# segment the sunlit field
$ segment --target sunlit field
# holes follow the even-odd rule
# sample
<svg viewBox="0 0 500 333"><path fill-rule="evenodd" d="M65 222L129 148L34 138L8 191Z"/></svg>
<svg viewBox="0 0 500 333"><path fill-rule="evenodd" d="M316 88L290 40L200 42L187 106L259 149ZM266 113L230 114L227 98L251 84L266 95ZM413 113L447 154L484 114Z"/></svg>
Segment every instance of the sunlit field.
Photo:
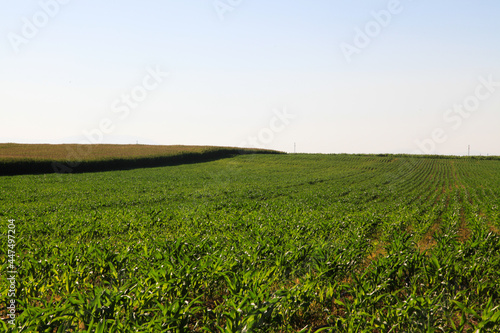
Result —
<svg viewBox="0 0 500 333"><path fill-rule="evenodd" d="M61 144L57 145L47 144L18 144L9 143L0 145L0 175L36 174L51 173L73 173L106 171L136 168L200 162L233 156L240 154L277 154L282 153L274 150L246 148L204 146L194 146L172 145L165 146L157 145L124 145L102 144L89 145L77 144Z"/></svg>
<svg viewBox="0 0 500 333"><path fill-rule="evenodd" d="M418 157L383 155L239 155L238 156L200 163L104 172L6 176L0 177L0 214L2 219L0 257L2 266L0 314L4 331L41 332L448 332L500 332L500 159ZM7 323L9 301L15 299L16 329ZM10 282L6 279L13 267L17 270L15 296L9 298ZM15 242L8 243L7 233L15 228Z"/></svg>

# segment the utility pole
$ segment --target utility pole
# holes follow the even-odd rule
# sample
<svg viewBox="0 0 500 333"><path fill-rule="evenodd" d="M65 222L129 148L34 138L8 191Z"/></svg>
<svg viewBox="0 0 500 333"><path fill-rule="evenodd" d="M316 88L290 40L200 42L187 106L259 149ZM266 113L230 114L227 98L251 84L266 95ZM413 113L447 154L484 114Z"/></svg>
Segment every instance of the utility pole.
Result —
<svg viewBox="0 0 500 333"><path fill-rule="evenodd" d="M296 153L296 144L294 141L294 153Z"/></svg>
<svg viewBox="0 0 500 333"><path fill-rule="evenodd" d="M468 145L468 156L470 156L470 145Z"/></svg>

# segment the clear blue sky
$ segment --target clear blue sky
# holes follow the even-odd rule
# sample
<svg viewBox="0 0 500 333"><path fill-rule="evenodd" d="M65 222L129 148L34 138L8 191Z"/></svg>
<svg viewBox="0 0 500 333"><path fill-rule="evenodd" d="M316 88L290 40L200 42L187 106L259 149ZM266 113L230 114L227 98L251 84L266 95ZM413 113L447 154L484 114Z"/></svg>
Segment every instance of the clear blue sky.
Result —
<svg viewBox="0 0 500 333"><path fill-rule="evenodd" d="M177 144L238 146L242 145L292 151L295 141L298 152L347 153L413 153L466 154L469 143L473 154L500 154L500 19L500 2L492 0L470 1L460 0L342 1L338 0L294 1L235 0L147 1L48 0L34 1L1 0L0 23L0 142L51 143L75 143L79 142Z"/></svg>

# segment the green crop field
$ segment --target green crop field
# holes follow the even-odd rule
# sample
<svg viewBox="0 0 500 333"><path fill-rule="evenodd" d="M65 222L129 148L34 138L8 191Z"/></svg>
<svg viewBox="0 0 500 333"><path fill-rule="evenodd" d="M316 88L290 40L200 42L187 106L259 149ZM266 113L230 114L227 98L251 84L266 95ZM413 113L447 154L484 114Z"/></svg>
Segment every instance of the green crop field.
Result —
<svg viewBox="0 0 500 333"><path fill-rule="evenodd" d="M247 148L204 146L194 146L172 145L167 146L155 145L124 145L102 144L85 145L79 144L20 144L9 143L0 145L0 175L36 174L51 173L74 173L98 171L105 171L169 165L199 162L228 157L239 154L277 154L282 153L274 150Z"/></svg>
<svg viewBox="0 0 500 333"><path fill-rule="evenodd" d="M26 332L444 332L500 332L500 159L354 155L259 155L239 156L201 163L107 172L0 176L0 204L1 226L0 330ZM15 326L10 324L8 315L15 312Z"/></svg>

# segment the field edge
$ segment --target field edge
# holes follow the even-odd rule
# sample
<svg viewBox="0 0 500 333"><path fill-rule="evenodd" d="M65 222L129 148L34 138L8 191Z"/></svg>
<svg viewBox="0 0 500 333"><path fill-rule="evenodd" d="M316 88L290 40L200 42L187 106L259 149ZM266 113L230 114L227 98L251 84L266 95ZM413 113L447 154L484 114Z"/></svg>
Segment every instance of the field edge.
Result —
<svg viewBox="0 0 500 333"><path fill-rule="evenodd" d="M29 174L69 173L78 173L123 170L205 162L247 154L286 154L279 151L266 149L210 146L182 146L178 145L166 146L140 145L112 145L108 144L96 145L63 144L59 145L31 144L0 144L0 176L7 176ZM38 150L44 151L41 154Z"/></svg>

